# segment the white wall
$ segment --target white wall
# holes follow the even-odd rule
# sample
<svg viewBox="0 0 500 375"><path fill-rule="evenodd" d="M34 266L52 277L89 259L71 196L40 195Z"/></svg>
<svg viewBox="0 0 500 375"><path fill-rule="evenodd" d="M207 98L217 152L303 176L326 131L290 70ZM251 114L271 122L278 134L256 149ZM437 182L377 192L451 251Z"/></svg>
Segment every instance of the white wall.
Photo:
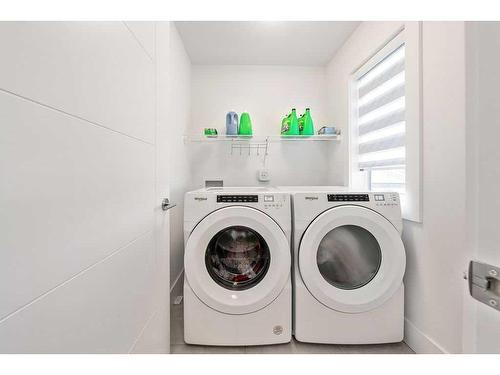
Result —
<svg viewBox="0 0 500 375"><path fill-rule="evenodd" d="M155 77L154 24L126 24L118 22L37 23L3 22L0 26L1 57L0 62L0 207L0 352L105 352L119 353L134 351L156 310L154 296L158 254L155 248L155 133Z"/></svg>
<svg viewBox="0 0 500 375"><path fill-rule="evenodd" d="M460 352L462 344L462 274L465 255L465 119L464 22L424 22L422 39L423 51L423 224L405 221L403 239L407 253L407 269L405 279L406 290L405 313L407 319L405 341L418 352L433 352L437 351ZM342 127L347 135L348 113L348 77L398 30L399 22L363 22L331 61L327 69L329 101L333 123ZM346 184L348 180L348 142L344 142L336 155L331 184Z"/></svg>
<svg viewBox="0 0 500 375"><path fill-rule="evenodd" d="M169 87L168 102L160 105L166 104L169 109L169 116L167 120L169 124L169 133L170 173L172 177L170 183L170 200L178 206L171 210L170 265L170 282L171 288L175 287L174 283L178 280L183 269L183 250L184 246L183 225L184 194L191 186L190 166L188 162L187 150L182 138L188 131L191 115L191 63L175 26L172 22L169 48L170 52L169 69Z"/></svg>
<svg viewBox="0 0 500 375"><path fill-rule="evenodd" d="M425 22L423 26L423 159L423 224L405 222L403 239L407 250L409 267L406 274L407 296L407 317L410 322L444 351L458 353L462 351L462 289L464 281L462 275L466 250L465 246L466 234L465 189L466 185L465 168L465 35L463 22Z"/></svg>
<svg viewBox="0 0 500 375"><path fill-rule="evenodd" d="M325 69L320 67L266 66L212 66L201 65L193 66L191 95L192 109L191 134L202 134L204 127L216 127L221 134L225 134L225 114L232 110L240 114L245 110L250 114L255 135L280 134L281 120L294 107L301 113L306 107L310 107L316 128L327 124L327 113ZM330 166L327 152L329 148L339 146L330 142L305 144L295 144L291 142L284 144L271 144L266 165L270 169L271 185L318 185L327 183L327 176ZM223 179L226 186L258 186L257 171L264 166L262 153L258 157L253 150L252 156L236 154L231 155L230 144L201 144L191 143L189 147L189 156L192 169L192 179L195 186L202 187L206 179Z"/></svg>

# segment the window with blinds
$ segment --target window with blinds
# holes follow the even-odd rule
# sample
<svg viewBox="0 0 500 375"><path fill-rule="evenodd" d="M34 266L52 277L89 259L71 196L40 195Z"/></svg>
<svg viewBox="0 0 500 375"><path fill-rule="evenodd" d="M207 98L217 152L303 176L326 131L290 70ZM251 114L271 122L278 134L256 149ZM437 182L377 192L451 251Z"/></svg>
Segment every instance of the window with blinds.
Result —
<svg viewBox="0 0 500 375"><path fill-rule="evenodd" d="M355 117L355 127L354 132L356 141L354 145L355 159L358 170L366 172L367 185L372 190L377 191L390 190L405 194L405 159L406 155L405 140L405 45L402 44L386 56L379 62L354 81L354 104L353 113Z"/></svg>

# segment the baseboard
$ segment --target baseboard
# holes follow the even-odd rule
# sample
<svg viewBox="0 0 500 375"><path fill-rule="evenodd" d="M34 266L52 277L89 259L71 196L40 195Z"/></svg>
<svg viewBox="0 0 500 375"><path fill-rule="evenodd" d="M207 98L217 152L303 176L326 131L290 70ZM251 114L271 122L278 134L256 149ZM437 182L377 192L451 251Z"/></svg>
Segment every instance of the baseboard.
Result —
<svg viewBox="0 0 500 375"><path fill-rule="evenodd" d="M405 318L404 339L405 343L417 354L438 354L449 353L433 340L424 333L417 328L412 322Z"/></svg>
<svg viewBox="0 0 500 375"><path fill-rule="evenodd" d="M172 284L170 290L170 303L172 304L175 299L176 296L183 295L183 288L184 270L182 270Z"/></svg>

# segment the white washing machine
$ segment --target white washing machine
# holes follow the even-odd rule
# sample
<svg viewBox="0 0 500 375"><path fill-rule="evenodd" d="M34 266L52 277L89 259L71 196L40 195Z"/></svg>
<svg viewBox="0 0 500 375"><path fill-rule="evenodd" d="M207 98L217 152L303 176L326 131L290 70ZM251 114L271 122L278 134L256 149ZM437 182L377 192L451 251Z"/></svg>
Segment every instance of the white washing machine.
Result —
<svg viewBox="0 0 500 375"><path fill-rule="evenodd" d="M286 343L291 340L292 323L291 250L291 211L289 194L266 188L209 188L186 193L185 198L184 232L185 238L184 320L184 339L186 343L206 345L256 345Z"/></svg>
<svg viewBox="0 0 500 375"><path fill-rule="evenodd" d="M406 262L405 250L401 239L402 223L399 195L395 193L358 192L336 187L330 187L296 189L292 196L293 205L294 301L294 333L297 340L305 342L345 344L370 344L402 341L404 329L404 290L403 279Z"/></svg>

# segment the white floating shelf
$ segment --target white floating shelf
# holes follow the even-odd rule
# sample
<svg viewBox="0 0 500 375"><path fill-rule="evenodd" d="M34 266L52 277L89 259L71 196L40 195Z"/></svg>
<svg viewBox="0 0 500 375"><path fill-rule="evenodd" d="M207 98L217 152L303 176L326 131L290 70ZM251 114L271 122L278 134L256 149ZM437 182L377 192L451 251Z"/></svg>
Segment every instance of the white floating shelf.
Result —
<svg viewBox="0 0 500 375"><path fill-rule="evenodd" d="M196 135L186 135L183 137L185 142L242 142L240 143L249 142L269 142L273 143L282 142L298 142L335 141L341 141L341 135L336 135L324 135L302 136L261 135L247 136L238 136L218 135L214 136Z"/></svg>

